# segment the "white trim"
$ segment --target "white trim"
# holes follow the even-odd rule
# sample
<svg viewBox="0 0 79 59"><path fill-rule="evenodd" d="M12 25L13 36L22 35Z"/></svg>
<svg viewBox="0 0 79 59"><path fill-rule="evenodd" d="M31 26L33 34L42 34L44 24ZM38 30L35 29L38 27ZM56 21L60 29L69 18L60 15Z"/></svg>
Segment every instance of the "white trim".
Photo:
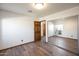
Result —
<svg viewBox="0 0 79 59"><path fill-rule="evenodd" d="M46 42L48 42L48 24L46 19Z"/></svg>
<svg viewBox="0 0 79 59"><path fill-rule="evenodd" d="M79 53L79 30L78 32L79 28L79 14L78 16L78 29L77 27L78 34L77 32L78 40L78 55Z"/></svg>

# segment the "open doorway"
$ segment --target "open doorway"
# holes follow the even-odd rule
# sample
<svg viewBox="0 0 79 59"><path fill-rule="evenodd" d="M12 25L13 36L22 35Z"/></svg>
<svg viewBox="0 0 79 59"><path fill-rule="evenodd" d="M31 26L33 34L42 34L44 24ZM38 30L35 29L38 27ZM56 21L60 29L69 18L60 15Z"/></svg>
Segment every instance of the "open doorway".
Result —
<svg viewBox="0 0 79 59"><path fill-rule="evenodd" d="M70 16L72 17L68 17L63 19L59 19L51 20L47 22L48 26L47 28L48 30L48 34L47 32L48 36L48 43L52 45L54 45L66 51L70 52L74 54L77 54L78 52L78 48L77 50L78 45L78 41L77 32L77 26L78 16Z"/></svg>
<svg viewBox="0 0 79 59"><path fill-rule="evenodd" d="M41 22L41 41L45 42L45 40L44 40L46 37L46 21L44 20L42 21Z"/></svg>

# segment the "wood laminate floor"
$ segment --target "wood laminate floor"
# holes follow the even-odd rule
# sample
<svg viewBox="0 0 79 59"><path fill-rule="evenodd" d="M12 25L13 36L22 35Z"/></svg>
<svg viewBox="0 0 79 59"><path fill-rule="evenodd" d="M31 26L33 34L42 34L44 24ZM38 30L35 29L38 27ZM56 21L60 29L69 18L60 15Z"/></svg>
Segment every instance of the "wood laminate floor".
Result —
<svg viewBox="0 0 79 59"><path fill-rule="evenodd" d="M75 39L64 38L62 37L52 36L54 37L49 37L49 41L48 39L49 43L50 44L54 45L60 48L68 51L76 54L78 51L77 47L78 41Z"/></svg>
<svg viewBox="0 0 79 59"><path fill-rule="evenodd" d="M22 45L11 48L4 50L0 51L0 55L3 56L76 56L76 54L70 52L60 48L54 45L48 43L37 41L39 42L34 42Z"/></svg>

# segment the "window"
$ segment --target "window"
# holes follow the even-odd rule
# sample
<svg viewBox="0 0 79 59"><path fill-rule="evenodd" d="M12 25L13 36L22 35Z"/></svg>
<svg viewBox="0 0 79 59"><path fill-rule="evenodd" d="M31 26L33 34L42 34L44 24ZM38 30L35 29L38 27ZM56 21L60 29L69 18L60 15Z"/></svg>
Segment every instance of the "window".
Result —
<svg viewBox="0 0 79 59"><path fill-rule="evenodd" d="M56 27L56 30L63 30L63 25L62 24L54 26Z"/></svg>

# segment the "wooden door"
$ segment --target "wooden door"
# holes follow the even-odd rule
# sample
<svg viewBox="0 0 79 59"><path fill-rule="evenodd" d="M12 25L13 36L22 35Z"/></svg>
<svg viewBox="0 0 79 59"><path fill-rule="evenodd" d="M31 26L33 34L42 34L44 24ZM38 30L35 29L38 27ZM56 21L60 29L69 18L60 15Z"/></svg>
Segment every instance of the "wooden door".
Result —
<svg viewBox="0 0 79 59"><path fill-rule="evenodd" d="M35 41L40 41L41 39L41 22L37 21L34 21L34 31Z"/></svg>

